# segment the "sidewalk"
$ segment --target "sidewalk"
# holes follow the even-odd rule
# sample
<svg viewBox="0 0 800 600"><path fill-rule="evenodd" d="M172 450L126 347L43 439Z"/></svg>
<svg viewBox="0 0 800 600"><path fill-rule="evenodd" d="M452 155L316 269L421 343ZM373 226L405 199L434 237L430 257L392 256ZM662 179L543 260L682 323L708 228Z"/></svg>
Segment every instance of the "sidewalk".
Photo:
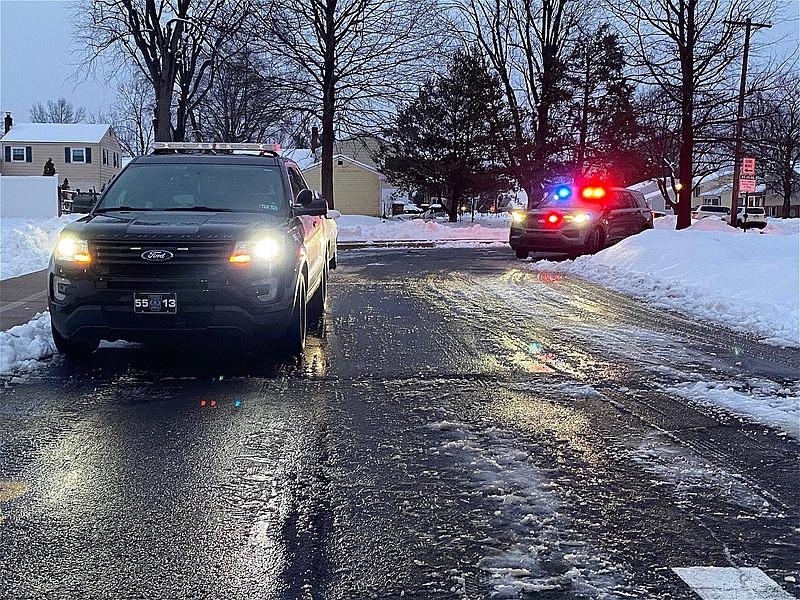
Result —
<svg viewBox="0 0 800 600"><path fill-rule="evenodd" d="M16 325L24 324L34 317L37 313L47 311L47 269L40 271L0 281L0 331L4 331Z"/></svg>

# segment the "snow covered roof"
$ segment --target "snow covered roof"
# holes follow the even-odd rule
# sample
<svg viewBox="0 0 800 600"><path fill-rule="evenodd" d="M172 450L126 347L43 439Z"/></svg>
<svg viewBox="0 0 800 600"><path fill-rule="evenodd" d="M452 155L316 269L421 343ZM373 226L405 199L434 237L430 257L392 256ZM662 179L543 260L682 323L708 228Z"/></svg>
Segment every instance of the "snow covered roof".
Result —
<svg viewBox="0 0 800 600"><path fill-rule="evenodd" d="M342 154L338 154L333 157L334 160L343 160L383 177L383 175L376 169L364 163L360 162ZM316 162L302 169L304 171L306 171L321 165L321 162Z"/></svg>
<svg viewBox="0 0 800 600"><path fill-rule="evenodd" d="M88 124L82 123L74 124L52 123L20 123L12 126L9 132L2 137L1 142L56 143L99 143L106 134L111 126L107 124Z"/></svg>

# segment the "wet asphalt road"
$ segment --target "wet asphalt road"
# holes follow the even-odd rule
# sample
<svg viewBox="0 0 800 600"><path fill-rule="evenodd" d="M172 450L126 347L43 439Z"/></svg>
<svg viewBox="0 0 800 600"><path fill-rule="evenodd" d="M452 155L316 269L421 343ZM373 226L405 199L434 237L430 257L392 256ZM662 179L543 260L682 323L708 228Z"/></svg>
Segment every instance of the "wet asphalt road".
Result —
<svg viewBox="0 0 800 600"><path fill-rule="evenodd" d="M669 568L684 566L758 566L794 596L800 558L798 441L771 429L681 396L686 383L713 380L750 394L798 394L800 355L721 328L680 318L574 278L529 272L504 248L343 251L339 270L332 273L330 315L321 336L312 337L301 365L236 355L231 348L197 352L119 345L104 347L85 364L56 359L25 380L7 381L0 393L0 598L360 599L365 598L698 598Z"/></svg>

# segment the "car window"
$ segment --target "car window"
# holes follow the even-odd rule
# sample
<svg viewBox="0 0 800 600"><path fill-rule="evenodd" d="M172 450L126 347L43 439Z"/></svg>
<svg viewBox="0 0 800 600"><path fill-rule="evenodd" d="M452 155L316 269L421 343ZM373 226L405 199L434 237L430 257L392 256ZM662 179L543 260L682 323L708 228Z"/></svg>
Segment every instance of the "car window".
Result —
<svg viewBox="0 0 800 600"><path fill-rule="evenodd" d="M636 206L640 208L649 208L649 204L644 196L641 192L629 192L634 199Z"/></svg>
<svg viewBox="0 0 800 600"><path fill-rule="evenodd" d="M636 203L631 194L627 192L619 190L612 192L612 199L608 206L612 209L623 209L636 208Z"/></svg>
<svg viewBox="0 0 800 600"><path fill-rule="evenodd" d="M296 198L300 191L307 188L304 180L301 175L296 169L292 167L288 167L288 172L290 183L292 190L292 197Z"/></svg>
<svg viewBox="0 0 800 600"><path fill-rule="evenodd" d="M98 209L112 209L122 207L143 210L187 210L201 208L248 212L261 212L284 214L288 211L283 180L279 167L273 166L195 163L145 164L131 165L116 178L99 203Z"/></svg>

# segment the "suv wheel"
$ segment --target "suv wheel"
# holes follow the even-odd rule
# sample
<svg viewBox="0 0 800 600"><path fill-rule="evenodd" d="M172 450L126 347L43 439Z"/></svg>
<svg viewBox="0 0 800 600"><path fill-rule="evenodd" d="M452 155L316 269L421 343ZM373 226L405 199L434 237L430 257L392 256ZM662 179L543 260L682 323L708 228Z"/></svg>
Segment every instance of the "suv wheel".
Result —
<svg viewBox="0 0 800 600"><path fill-rule="evenodd" d="M598 252L602 249L602 234L599 228L594 228L588 233L584 244L583 253L586 254L594 254Z"/></svg>
<svg viewBox="0 0 800 600"><path fill-rule="evenodd" d="M66 355L71 358L78 358L85 357L93 353L99 347L99 340L88 341L78 340L70 340L65 338L51 325L52 334L56 348L61 353Z"/></svg>
<svg viewBox="0 0 800 600"><path fill-rule="evenodd" d="M308 316L308 321L309 325L312 329L316 329L321 326L323 318L327 305L328 269L327 265L322 274L322 278L320 284L314 294L309 301Z"/></svg>
<svg viewBox="0 0 800 600"><path fill-rule="evenodd" d="M529 254L529 250L522 248L516 248L515 251L516 257L519 259L524 259L528 258Z"/></svg>
<svg viewBox="0 0 800 600"><path fill-rule="evenodd" d="M302 354L305 346L307 327L306 283L302 273L299 277L295 299L294 308L290 322L284 335L283 343L285 350L289 355L296 356Z"/></svg>

